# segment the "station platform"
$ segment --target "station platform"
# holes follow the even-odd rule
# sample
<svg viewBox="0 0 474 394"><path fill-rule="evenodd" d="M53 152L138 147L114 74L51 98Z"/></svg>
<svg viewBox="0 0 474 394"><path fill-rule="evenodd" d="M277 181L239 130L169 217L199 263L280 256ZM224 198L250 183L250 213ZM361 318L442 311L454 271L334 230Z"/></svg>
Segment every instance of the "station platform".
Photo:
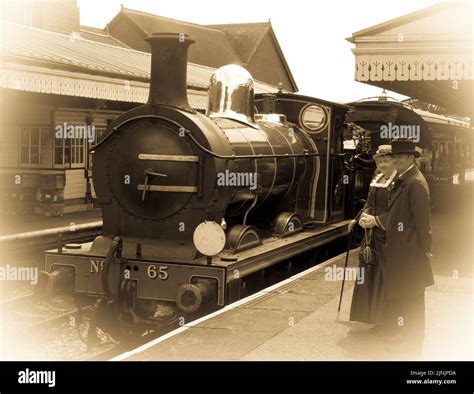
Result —
<svg viewBox="0 0 474 394"><path fill-rule="evenodd" d="M63 216L51 217L47 217L39 215L23 215L0 216L0 236L4 236L42 230L65 227L73 223L76 225L95 222L102 219L101 209L95 209L93 210L64 214Z"/></svg>
<svg viewBox="0 0 474 394"><path fill-rule="evenodd" d="M355 277L346 282L341 312L337 313L341 283L337 273L344 265L345 253L319 265L228 306L212 314L187 324L134 350L115 357L114 361L132 361L155 360L167 361L262 360L407 360L411 359L388 348L383 339L367 332L371 325L348 321ZM426 331L423 356L417 360L470 360L474 358L472 336L473 329L472 232L472 211L459 210L455 213L435 214L432 219L433 235L433 258L432 262L436 284L426 290ZM357 267L357 250L351 250L348 267Z"/></svg>

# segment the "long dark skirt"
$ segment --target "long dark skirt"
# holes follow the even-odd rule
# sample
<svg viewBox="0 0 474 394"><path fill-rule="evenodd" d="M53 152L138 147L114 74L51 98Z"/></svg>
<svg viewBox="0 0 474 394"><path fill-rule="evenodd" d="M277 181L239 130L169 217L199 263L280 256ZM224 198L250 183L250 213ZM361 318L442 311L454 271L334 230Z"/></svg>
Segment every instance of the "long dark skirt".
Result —
<svg viewBox="0 0 474 394"><path fill-rule="evenodd" d="M387 308L385 292L385 287L383 277L383 271L382 267L385 262L384 246L385 242L385 233L377 228L373 231L374 243L378 258L376 266L368 266L360 262L359 269L364 269L363 277L364 279L363 283L355 283L350 314L350 320L379 325L384 325L388 323Z"/></svg>

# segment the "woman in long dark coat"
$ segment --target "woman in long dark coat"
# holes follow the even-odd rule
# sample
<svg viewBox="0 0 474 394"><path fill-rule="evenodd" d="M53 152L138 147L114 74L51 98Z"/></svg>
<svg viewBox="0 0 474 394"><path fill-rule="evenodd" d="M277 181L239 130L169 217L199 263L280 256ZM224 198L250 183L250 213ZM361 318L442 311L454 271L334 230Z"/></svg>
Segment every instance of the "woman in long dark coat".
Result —
<svg viewBox="0 0 474 394"><path fill-rule="evenodd" d="M363 283L355 283L349 320L375 324L373 331L384 331L391 326L389 319L390 315L386 304L385 293L385 287L383 275L386 262L384 250L385 244L385 231L374 221L369 221L366 215L371 215L375 217L384 213L388 210L388 201L389 189L396 175L392 160L390 145L381 145L374 156L377 168L371 183L367 200L360 214L359 225L364 228L372 230L373 243L377 254L377 261L375 265L367 265L361 261L359 268L363 270Z"/></svg>

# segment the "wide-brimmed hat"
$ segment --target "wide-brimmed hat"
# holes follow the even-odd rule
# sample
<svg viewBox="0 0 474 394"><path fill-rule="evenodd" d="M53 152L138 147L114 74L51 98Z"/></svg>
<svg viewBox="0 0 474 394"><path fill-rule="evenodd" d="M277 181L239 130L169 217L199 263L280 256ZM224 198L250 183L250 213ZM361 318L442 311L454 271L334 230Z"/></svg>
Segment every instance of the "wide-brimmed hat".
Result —
<svg viewBox="0 0 474 394"><path fill-rule="evenodd" d="M405 140L400 139L391 141L392 155L408 154L412 154L417 158L421 156L420 152L416 150L416 145L413 141L409 140Z"/></svg>
<svg viewBox="0 0 474 394"><path fill-rule="evenodd" d="M373 157L375 157L373 158L384 156L393 154L392 153L392 149L391 145L379 145L379 146L376 152Z"/></svg>

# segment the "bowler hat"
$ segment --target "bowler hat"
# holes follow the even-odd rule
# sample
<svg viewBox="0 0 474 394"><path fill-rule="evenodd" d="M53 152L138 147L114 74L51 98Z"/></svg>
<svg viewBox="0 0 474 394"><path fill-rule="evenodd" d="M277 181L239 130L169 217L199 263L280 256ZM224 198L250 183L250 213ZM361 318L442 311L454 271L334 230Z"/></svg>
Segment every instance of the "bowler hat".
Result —
<svg viewBox="0 0 474 394"><path fill-rule="evenodd" d="M409 140L405 140L399 139L397 140L392 140L391 143L392 151L392 155L407 154L412 154L417 158L421 156L420 152L416 150L416 145L413 141Z"/></svg>

